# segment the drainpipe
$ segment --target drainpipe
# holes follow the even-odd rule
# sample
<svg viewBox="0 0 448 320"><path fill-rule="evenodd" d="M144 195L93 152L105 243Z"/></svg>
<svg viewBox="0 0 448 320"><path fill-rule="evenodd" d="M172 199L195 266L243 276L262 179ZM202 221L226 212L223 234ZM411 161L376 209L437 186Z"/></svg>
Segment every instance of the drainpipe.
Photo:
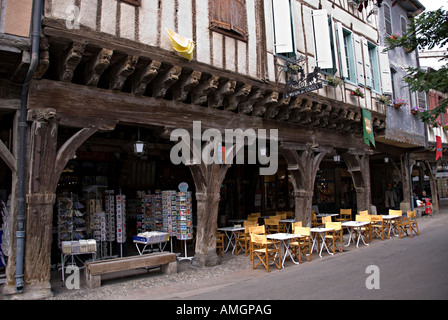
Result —
<svg viewBox="0 0 448 320"><path fill-rule="evenodd" d="M24 287L24 271L23 273L24 261L25 231L25 214L26 204L25 181L26 155L27 105L29 86L32 80L39 61L39 50L42 14L43 8L43 0L33 0L31 27L31 59L29 68L21 92L21 104L19 122L19 139L18 162L18 185L19 189L18 202L18 209L16 239L17 239L16 260L16 267L15 284L17 292L22 292Z"/></svg>

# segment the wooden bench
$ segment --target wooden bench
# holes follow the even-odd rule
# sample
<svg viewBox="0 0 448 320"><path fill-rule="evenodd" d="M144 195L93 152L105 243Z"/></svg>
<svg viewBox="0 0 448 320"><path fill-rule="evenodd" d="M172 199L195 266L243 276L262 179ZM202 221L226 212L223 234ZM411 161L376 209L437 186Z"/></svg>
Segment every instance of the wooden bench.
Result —
<svg viewBox="0 0 448 320"><path fill-rule="evenodd" d="M158 252L156 253L126 257L106 260L86 262L84 270L86 284L89 289L96 288L101 286L101 275L115 272L131 270L141 268L146 268L160 266L163 273L168 274L177 273L177 262L175 253L163 252Z"/></svg>

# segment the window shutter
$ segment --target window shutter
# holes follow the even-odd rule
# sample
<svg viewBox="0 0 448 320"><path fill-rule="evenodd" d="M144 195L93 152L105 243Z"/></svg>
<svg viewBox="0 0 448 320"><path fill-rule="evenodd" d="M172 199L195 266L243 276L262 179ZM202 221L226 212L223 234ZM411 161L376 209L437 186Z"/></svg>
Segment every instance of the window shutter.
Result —
<svg viewBox="0 0 448 320"><path fill-rule="evenodd" d="M344 36L343 32L342 25L339 21L335 23L336 31L336 36L338 53L340 69L340 77L343 78L347 78L348 76L347 64L345 51L344 46Z"/></svg>
<svg viewBox="0 0 448 320"><path fill-rule="evenodd" d="M232 30L244 36L246 36L247 31L246 22L246 7L245 0L232 0L231 3L231 30Z"/></svg>
<svg viewBox="0 0 448 320"><path fill-rule="evenodd" d="M289 0L272 0L273 9L274 29L275 42L274 44L276 53L289 53L294 51L293 46L293 40L291 18L291 13L290 4Z"/></svg>
<svg viewBox="0 0 448 320"><path fill-rule="evenodd" d="M362 42L364 59L365 70L366 86L372 88L372 77L371 70L372 66L371 65L370 52L367 40L364 38L362 38Z"/></svg>
<svg viewBox="0 0 448 320"><path fill-rule="evenodd" d="M216 27L225 29L230 30L231 19L230 12L230 0L215 0L210 2L211 7L210 10L211 15L210 20L211 25Z"/></svg>
<svg viewBox="0 0 448 320"><path fill-rule="evenodd" d="M321 69L333 69L332 52L330 34L328 25L328 21L327 10L312 10L313 25L315 46L316 56L316 62L317 66Z"/></svg>
<svg viewBox="0 0 448 320"><path fill-rule="evenodd" d="M387 35L392 35L392 30L391 15L391 11L390 7L386 4L383 4L383 8L385 24L385 30Z"/></svg>
<svg viewBox="0 0 448 320"><path fill-rule="evenodd" d="M358 84L363 85L365 84L364 77L364 70L362 52L362 46L360 38L358 35L353 35L354 43L354 47L356 63L356 72L357 80Z"/></svg>
<svg viewBox="0 0 448 320"><path fill-rule="evenodd" d="M386 48L381 46L379 47L378 48L378 52L380 64L381 78L382 90L383 94L393 94L392 87L390 68L388 56L388 52L384 52L382 51Z"/></svg>
<svg viewBox="0 0 448 320"><path fill-rule="evenodd" d="M213 29L213 27L235 32L237 34L245 38L247 34L246 9L245 0L215 0L210 2L210 25Z"/></svg>

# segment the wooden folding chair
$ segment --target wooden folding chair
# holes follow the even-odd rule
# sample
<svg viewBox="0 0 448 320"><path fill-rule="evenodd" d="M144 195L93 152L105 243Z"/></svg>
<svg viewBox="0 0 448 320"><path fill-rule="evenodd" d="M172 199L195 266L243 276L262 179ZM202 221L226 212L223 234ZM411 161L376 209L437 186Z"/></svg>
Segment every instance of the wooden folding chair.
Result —
<svg viewBox="0 0 448 320"><path fill-rule="evenodd" d="M258 226L258 223L254 221L246 220L244 223L245 230L241 231L235 232L235 255L237 255L244 249L245 255L246 257L249 251L250 243L249 227L256 226Z"/></svg>
<svg viewBox="0 0 448 320"><path fill-rule="evenodd" d="M271 218L268 218L264 219L264 224L266 227L266 232L270 234L274 233L278 233L281 232L281 229L279 221L278 220L280 219Z"/></svg>
<svg viewBox="0 0 448 320"><path fill-rule="evenodd" d="M334 229L334 230L326 232L325 237L325 244L326 244L328 248L332 250L334 255L336 250L339 250L339 252L343 252L343 232L341 222L326 222L325 224L325 228L330 228ZM338 246L339 243L339 248Z"/></svg>
<svg viewBox="0 0 448 320"><path fill-rule="evenodd" d="M394 231L394 234L399 234L399 230L398 229L400 225L400 222L403 218L402 214L402 210L389 209L389 215L395 215L399 216L398 218L394 218L390 223L392 223L392 227Z"/></svg>
<svg viewBox="0 0 448 320"><path fill-rule="evenodd" d="M386 233L389 229L387 222L385 221L381 215L370 215L371 220L372 234L372 238L378 237L377 236L383 240L386 238Z"/></svg>
<svg viewBox="0 0 448 320"><path fill-rule="evenodd" d="M280 242L268 241L266 235L259 235L251 233L251 242L254 243L254 255L252 261L252 266L255 270L261 262L269 273L270 271L269 266L269 262L273 261L276 266L280 269L282 268L281 263L281 253ZM257 258L259 260L257 264L254 263Z"/></svg>
<svg viewBox="0 0 448 320"><path fill-rule="evenodd" d="M293 218L293 212L291 211L284 211L285 214L286 212L286 217L289 218Z"/></svg>
<svg viewBox="0 0 448 320"><path fill-rule="evenodd" d="M370 215L356 215L355 220L355 221L366 222L370 222L370 224L360 228L361 232L361 233L364 237L366 239L371 242L372 238L371 217Z"/></svg>
<svg viewBox="0 0 448 320"><path fill-rule="evenodd" d="M314 210L312 210L311 215L311 227L319 227L321 225L318 220Z"/></svg>
<svg viewBox="0 0 448 320"><path fill-rule="evenodd" d="M250 241L249 245L250 259L253 260L253 253L255 244L251 241L251 239L250 235L252 234L261 235L265 235L266 233L266 229L265 225L261 225L263 226L249 226L247 227L249 235Z"/></svg>
<svg viewBox="0 0 448 320"><path fill-rule="evenodd" d="M216 235L216 250L220 252L221 256L224 257L225 245L225 236L223 233L219 232Z"/></svg>
<svg viewBox="0 0 448 320"><path fill-rule="evenodd" d="M418 225L416 219L415 210L413 211L407 211L407 216L402 218L400 222L397 227L399 233L399 237L402 238L405 234L410 236L412 239L413 235L413 230L415 234L419 235ZM409 230L409 235L408 233Z"/></svg>
<svg viewBox="0 0 448 320"><path fill-rule="evenodd" d="M352 213L352 209L340 209L340 213L339 217L335 218L335 221L338 222L351 221L352 217L351 219Z"/></svg>
<svg viewBox="0 0 448 320"><path fill-rule="evenodd" d="M359 215L368 215L368 213L369 215L368 210L361 210L363 211L359 211Z"/></svg>
<svg viewBox="0 0 448 320"><path fill-rule="evenodd" d="M309 227L303 227L299 226L294 228L294 234L299 236L296 241L290 241L289 245L293 254L300 263L302 262L301 258L302 254L308 261L311 261L311 236Z"/></svg>
<svg viewBox="0 0 448 320"><path fill-rule="evenodd" d="M407 216L409 219L409 221L412 231L418 235L419 235L419 232L418 225L416 217L415 210L411 211L407 211Z"/></svg>
<svg viewBox="0 0 448 320"><path fill-rule="evenodd" d="M324 224L324 225L328 222L332 222L332 217L330 216L325 216L323 217L322 218L322 224Z"/></svg>
<svg viewBox="0 0 448 320"><path fill-rule="evenodd" d="M298 222L294 222L292 225L292 229L294 232L295 228L296 227L302 227L303 225L302 226L302 221L296 221Z"/></svg>

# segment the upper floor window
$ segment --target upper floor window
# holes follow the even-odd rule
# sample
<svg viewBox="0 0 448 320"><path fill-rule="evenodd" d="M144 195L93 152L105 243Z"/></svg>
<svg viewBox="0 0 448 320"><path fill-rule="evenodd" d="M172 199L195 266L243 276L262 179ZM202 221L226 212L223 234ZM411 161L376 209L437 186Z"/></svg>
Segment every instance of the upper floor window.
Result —
<svg viewBox="0 0 448 320"><path fill-rule="evenodd" d="M247 38L246 5L245 0L212 0L210 3L210 29L241 40L246 40Z"/></svg>

